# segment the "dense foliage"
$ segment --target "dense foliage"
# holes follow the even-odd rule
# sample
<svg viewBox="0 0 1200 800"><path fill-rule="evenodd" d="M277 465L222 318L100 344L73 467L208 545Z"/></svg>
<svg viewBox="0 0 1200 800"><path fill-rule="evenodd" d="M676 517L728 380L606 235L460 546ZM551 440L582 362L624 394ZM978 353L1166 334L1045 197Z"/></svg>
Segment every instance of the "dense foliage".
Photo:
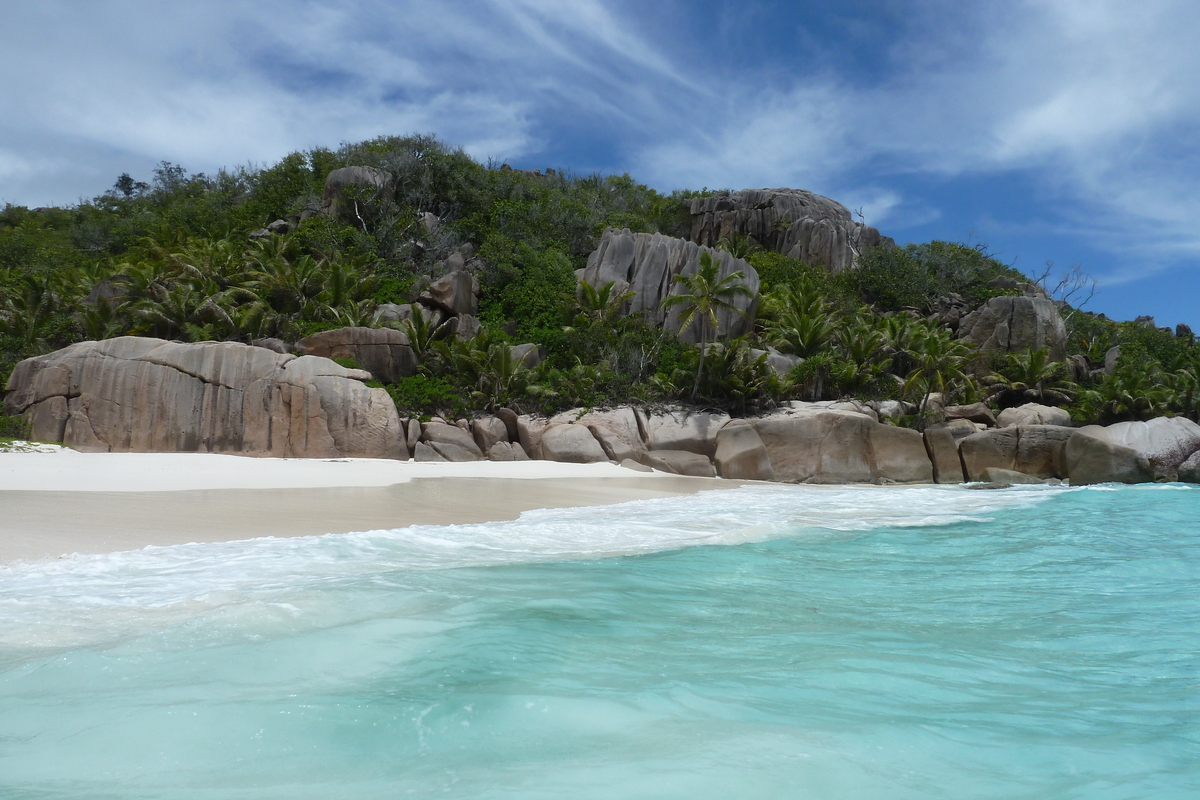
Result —
<svg viewBox="0 0 1200 800"><path fill-rule="evenodd" d="M946 331L933 312L947 296L971 308L1007 290L988 287L994 277L1026 278L976 246L942 242L875 249L861 255L859 269L834 276L734 236L720 246L747 260L760 276L763 291L753 333L698 348L620 310L628 298L615 287L578 285L575 276L607 226L687 237L690 223L685 191L664 196L624 176L536 174L480 163L428 136L410 135L291 154L270 166L196 175L164 162L145 183L123 174L108 193L68 208L31 209L10 205L0 211L0 386L19 360L76 342L133 334L188 341L278 338L291 342L316 331L350 325L397 325L406 333L421 362L420 374L386 387L405 413L461 415L499 406L546 410L624 402L688 401L747 413L789 399L904 399L923 406L934 391L956 400L985 399L999 407L1035 400L1070 407L1077 418L1109 421L1170 413L1196 415L1200 351L1193 339L1139 323L1117 323L1084 312L1069 313L1070 351L1086 358L1073 374L1037 351L989 363ZM399 324L381 321L380 304L412 302L453 258L464 258L480 282L480 335L466 341L419 314ZM342 166L373 167L388 177L387 197L354 187L337 213L320 213L326 176ZM685 286L679 309L707 320L712 306L738 294L737 280ZM546 360L534 370L513 356L509 345L528 342L544 347ZM1097 370L1115 345L1121 354L1111 375ZM268 234L260 229L279 218L288 222L286 234ZM785 375L767 363L794 356Z"/></svg>

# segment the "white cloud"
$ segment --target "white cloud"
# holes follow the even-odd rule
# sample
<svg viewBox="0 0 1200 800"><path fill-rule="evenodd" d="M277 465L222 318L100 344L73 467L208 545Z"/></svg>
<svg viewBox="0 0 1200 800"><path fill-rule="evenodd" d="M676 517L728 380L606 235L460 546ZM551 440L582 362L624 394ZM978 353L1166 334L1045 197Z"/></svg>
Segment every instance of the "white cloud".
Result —
<svg viewBox="0 0 1200 800"><path fill-rule="evenodd" d="M863 208L873 225L915 226L936 218L939 210L899 189L905 175L957 176L1027 172L1060 207L1057 229L1139 252L1154 250L1168 260L1200 253L1200 157L1191 155L1200 131L1200 52L1190 39L1200 27L1200 6L1187 2L1141 2L1136 11L1110 0L1068 0L970 6L930 3L916 6L869 77L814 64L812 47L754 63L755 29L778 21L761 13L716 49L697 48L655 8L587 0L446 0L437 4L383 0L178 4L125 1L82 5L46 0L9 9L0 36L0 68L13 79L0 96L5 148L0 154L0 199L38 205L99 193L122 171L143 175L161 158L198 170L276 159L291 150L389 134L430 131L482 158L530 159L556 147L555 136L592 137L608 154L597 166L626 171L661 188L799 185Z"/></svg>

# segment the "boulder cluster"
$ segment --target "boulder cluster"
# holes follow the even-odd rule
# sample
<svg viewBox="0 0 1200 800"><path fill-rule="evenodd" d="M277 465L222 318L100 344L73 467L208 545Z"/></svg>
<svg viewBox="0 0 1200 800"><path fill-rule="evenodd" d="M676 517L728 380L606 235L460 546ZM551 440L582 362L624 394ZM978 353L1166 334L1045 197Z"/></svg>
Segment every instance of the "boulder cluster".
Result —
<svg viewBox="0 0 1200 800"><path fill-rule="evenodd" d="M987 482L1003 484L1069 480L1073 484L1167 480L1200 481L1200 426L1182 417L1073 428L1062 409L1030 404L994 415L985 405L935 407L943 421L921 432L889 424L890 418L913 410L900 402L791 402L761 417L734 419L723 413L625 407L599 411L581 409L546 418L503 410L469 419L401 419L386 390L366 386L370 372L345 368L326 357L275 352L266 348L223 342L183 344L141 337L124 337L98 342L86 342L21 362L7 382L4 413L25 415L31 421L34 438L86 451L139 452L206 452L285 457L357 457L443 461L508 461L534 459L575 463L608 462L690 476L811 483L889 484ZM386 343L357 344L359 357L392 368L398 364ZM343 340L353 341L356 329L344 329Z"/></svg>

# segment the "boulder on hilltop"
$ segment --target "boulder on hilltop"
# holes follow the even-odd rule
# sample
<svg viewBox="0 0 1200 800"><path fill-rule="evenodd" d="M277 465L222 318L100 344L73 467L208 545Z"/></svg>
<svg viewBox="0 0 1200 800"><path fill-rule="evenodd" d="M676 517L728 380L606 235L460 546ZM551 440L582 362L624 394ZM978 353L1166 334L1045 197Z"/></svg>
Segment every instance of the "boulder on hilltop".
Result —
<svg viewBox="0 0 1200 800"><path fill-rule="evenodd" d="M692 217L691 240L706 246L715 246L721 239L739 235L746 236L762 247L836 273L855 268L859 257L866 249L883 244L894 244L892 239L882 236L877 229L854 220L848 208L833 200L804 190L781 188L717 193L688 201Z"/></svg>
<svg viewBox="0 0 1200 800"><path fill-rule="evenodd" d="M686 289L674 279L678 276L698 273L700 253L707 250L719 264L718 275L722 278L740 270L751 295L731 298L730 302L741 311L721 310L718 314L717 337L737 337L752 331L760 284L757 272L747 263L722 250L716 250L660 234L633 233L628 229L609 228L605 231L597 248L589 257L586 267L577 273L580 280L598 289L614 281L616 290L634 292L625 309L625 313L640 313L646 321L679 334L682 340L694 343L701 340L698 320L681 332L679 323L680 309L662 310L662 302L670 296L686 293Z"/></svg>
<svg viewBox="0 0 1200 800"><path fill-rule="evenodd" d="M1066 359L1067 330L1054 301L1041 297L1013 296L1002 296L992 298L962 319L957 330L959 337L975 345L984 353L995 352L1017 353L1032 348L1046 348L1052 361L1060 361Z"/></svg>

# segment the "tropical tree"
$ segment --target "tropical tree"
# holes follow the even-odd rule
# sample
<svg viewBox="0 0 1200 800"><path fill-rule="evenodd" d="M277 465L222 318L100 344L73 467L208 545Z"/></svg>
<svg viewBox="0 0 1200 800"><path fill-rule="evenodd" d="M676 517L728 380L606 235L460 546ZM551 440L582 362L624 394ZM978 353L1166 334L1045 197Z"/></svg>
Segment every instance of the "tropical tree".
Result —
<svg viewBox="0 0 1200 800"><path fill-rule="evenodd" d="M731 311L744 315L744 311L731 302L735 297L748 297L753 294L745 283L745 274L741 271L735 271L722 278L719 274L719 264L710 251L706 250L700 253L698 272L689 275L685 274L676 276L675 281L684 287L685 293L670 296L663 301L662 308L666 310L678 307L680 311L679 321L680 331L686 330L694 321L699 321L700 333L700 358L691 396L694 401L703 373L710 326L715 334L718 326L718 311Z"/></svg>
<svg viewBox="0 0 1200 800"><path fill-rule="evenodd" d="M806 276L791 285L777 290L768 295L765 305L765 339L782 353L808 358L821 352L829 346L834 330L834 324L830 306L812 279Z"/></svg>
<svg viewBox="0 0 1200 800"><path fill-rule="evenodd" d="M841 391L858 397L872 389L886 372L891 360L886 348L887 339L868 316L862 313L856 313L838 326L835 337L839 357L831 369L832 377Z"/></svg>
<svg viewBox="0 0 1200 800"><path fill-rule="evenodd" d="M919 411L918 430L923 430L930 395L936 391L946 396L969 381L963 368L972 351L963 341L953 339L947 331L930 330L919 338L910 352L916 366L910 373L904 387L906 391L918 391L922 396Z"/></svg>
<svg viewBox="0 0 1200 800"><path fill-rule="evenodd" d="M998 375L990 376L984 381L989 384L988 399L1003 407L1015 406L1026 402L1051 403L1055 405L1065 405L1073 400L1073 393L1077 388L1074 384L1061 379L1066 370L1066 362L1051 361L1047 349L1030 347L1023 352L1006 354L1006 363Z"/></svg>
<svg viewBox="0 0 1200 800"><path fill-rule="evenodd" d="M624 305L636 295L633 291L616 291L616 281L610 281L598 289L585 281L579 281L577 295L573 298L577 311L576 319L595 323L603 323L617 316Z"/></svg>

